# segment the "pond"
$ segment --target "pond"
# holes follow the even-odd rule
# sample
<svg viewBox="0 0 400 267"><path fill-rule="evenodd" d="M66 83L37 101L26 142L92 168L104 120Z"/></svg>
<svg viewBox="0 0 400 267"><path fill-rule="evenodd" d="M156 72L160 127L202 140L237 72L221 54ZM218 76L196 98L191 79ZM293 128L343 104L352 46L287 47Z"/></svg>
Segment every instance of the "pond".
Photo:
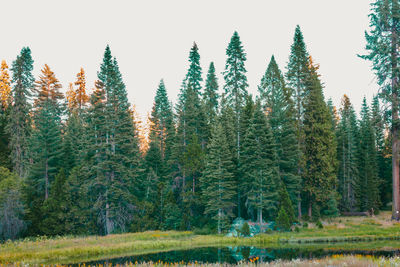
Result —
<svg viewBox="0 0 400 267"><path fill-rule="evenodd" d="M234 264L243 261L249 261L250 259L258 257L258 262L268 262L278 260L307 259L320 258L339 254L348 255L369 255L377 257L391 257L400 255L400 243L391 246L387 244L354 244L350 245L347 243L342 245L338 244L331 246L303 247L305 246L272 248L252 247L240 246L242 247L207 247L182 250L178 250L123 257L86 262L81 262L87 265L110 264L114 265L119 264L140 262L155 262L160 261L166 263L173 263L177 262L192 263L196 262L201 263L227 263Z"/></svg>

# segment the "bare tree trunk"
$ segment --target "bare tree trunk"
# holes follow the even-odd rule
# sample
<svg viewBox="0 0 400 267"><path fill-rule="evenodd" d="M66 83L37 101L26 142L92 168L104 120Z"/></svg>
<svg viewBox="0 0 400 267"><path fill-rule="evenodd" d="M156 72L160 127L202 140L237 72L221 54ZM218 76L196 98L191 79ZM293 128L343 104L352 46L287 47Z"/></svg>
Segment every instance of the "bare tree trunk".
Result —
<svg viewBox="0 0 400 267"><path fill-rule="evenodd" d="M311 219L312 215L312 203L310 198L308 206L308 215Z"/></svg>
<svg viewBox="0 0 400 267"><path fill-rule="evenodd" d="M221 219L222 215L221 208L219 208L218 213L218 234L221 234Z"/></svg>
<svg viewBox="0 0 400 267"><path fill-rule="evenodd" d="M49 195L49 184L48 169L48 160L46 157L45 168L45 200L47 200Z"/></svg>
<svg viewBox="0 0 400 267"><path fill-rule="evenodd" d="M237 158L239 164L240 154L240 113L236 115L237 117ZM240 189L241 191L241 185L238 185L238 200L237 198L238 204L238 217L241 217L241 194Z"/></svg>
<svg viewBox="0 0 400 267"><path fill-rule="evenodd" d="M299 191L297 195L298 201L297 205L298 213L298 219L300 220L302 216L301 205L301 195Z"/></svg>
<svg viewBox="0 0 400 267"><path fill-rule="evenodd" d="M106 235L110 234L112 231L112 224L110 219L109 208L109 203L106 203L106 213L105 217L106 216L105 220L106 226Z"/></svg>
<svg viewBox="0 0 400 267"><path fill-rule="evenodd" d="M192 180L192 191L194 195L195 193L195 175L193 175Z"/></svg>
<svg viewBox="0 0 400 267"><path fill-rule="evenodd" d="M398 56L398 45L397 30L393 25L392 34L392 49L391 53L392 73L392 85L391 83L392 91L392 168L393 190L392 218L393 219L398 221L400 218L400 210L399 173L399 129L398 90L398 74L397 70L398 66L397 60ZM393 19L397 22L395 18ZM396 25L398 23L393 23Z"/></svg>

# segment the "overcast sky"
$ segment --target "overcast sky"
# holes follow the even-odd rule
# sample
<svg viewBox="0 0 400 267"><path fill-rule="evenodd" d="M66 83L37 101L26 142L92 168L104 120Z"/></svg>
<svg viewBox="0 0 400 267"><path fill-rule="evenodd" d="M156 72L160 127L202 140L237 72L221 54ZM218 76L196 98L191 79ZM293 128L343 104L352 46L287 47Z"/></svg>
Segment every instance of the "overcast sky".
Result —
<svg viewBox="0 0 400 267"><path fill-rule="evenodd" d="M296 25L300 25L309 52L320 66L320 73L325 86L324 93L326 98L331 98L337 106L343 94L347 94L358 111L364 94L369 101L377 91L376 80L368 62L358 58L356 54L363 54L365 45L364 32L367 28L370 0L250 0L246 1L230 0L183 0L101 1L97 0L29 1L9 0L2 3L1 25L0 59L5 59L10 65L23 46L30 46L35 64L35 78L45 63L49 65L63 85L65 93L69 83L75 80L76 73L83 67L87 73L88 87L92 89L101 62L105 47L109 43L113 55L117 58L127 89L130 102L135 104L139 113L145 115L150 112L156 90L160 79L164 79L170 99L175 103L181 82L187 72L189 51L194 41L198 44L204 80L211 60L215 62L216 71L220 74L223 70L226 58L225 51L233 32L237 29L247 55L246 67L248 72L249 92L256 94L258 85L273 53L282 71L286 67ZM219 74L219 84L222 91L223 79Z"/></svg>

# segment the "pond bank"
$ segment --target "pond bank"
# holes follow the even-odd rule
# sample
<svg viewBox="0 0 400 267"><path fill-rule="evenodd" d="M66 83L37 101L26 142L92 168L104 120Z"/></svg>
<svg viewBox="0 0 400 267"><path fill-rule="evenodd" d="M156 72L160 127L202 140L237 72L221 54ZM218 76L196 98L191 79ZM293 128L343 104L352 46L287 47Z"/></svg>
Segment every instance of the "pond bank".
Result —
<svg viewBox="0 0 400 267"><path fill-rule="evenodd" d="M43 238L29 239L2 244L0 248L0 263L7 263L22 262L30 264L66 264L104 258L119 257L126 255L134 255L162 251L215 246L254 246L271 247L286 246L340 242L370 241L379 240L396 240L400 238L400 226L396 224L386 227L367 224L350 224L344 228L340 228L328 225L322 229L314 228L301 229L297 232L264 234L249 238L226 237L219 235L196 235L191 232L180 232L170 231L166 232L154 231L139 233L132 233L103 236L73 237Z"/></svg>

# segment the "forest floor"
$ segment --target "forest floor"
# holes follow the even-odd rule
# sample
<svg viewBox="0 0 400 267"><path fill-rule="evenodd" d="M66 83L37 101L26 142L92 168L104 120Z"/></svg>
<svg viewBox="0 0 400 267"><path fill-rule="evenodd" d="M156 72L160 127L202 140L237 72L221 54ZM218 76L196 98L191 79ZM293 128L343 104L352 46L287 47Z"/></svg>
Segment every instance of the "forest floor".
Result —
<svg viewBox="0 0 400 267"><path fill-rule="evenodd" d="M389 212L383 212L379 216L371 217L340 217L323 222L324 227L321 229L310 223L307 228L300 227L297 231L280 233L276 232L269 234L261 234L251 238L244 238L226 237L222 235L198 235L188 231L181 232L175 231L151 231L139 233L131 233L102 236L73 237L69 236L50 238L43 237L26 239L0 244L0 264L20 263L31 264L68 264L94 260L165 251L200 247L219 246L228 246L297 247L317 246L322 244L340 248L347 247L358 247L362 245L354 242L362 242L363 246L369 243L374 242L371 248L390 246L389 243L400 249L400 224L391 221Z"/></svg>

